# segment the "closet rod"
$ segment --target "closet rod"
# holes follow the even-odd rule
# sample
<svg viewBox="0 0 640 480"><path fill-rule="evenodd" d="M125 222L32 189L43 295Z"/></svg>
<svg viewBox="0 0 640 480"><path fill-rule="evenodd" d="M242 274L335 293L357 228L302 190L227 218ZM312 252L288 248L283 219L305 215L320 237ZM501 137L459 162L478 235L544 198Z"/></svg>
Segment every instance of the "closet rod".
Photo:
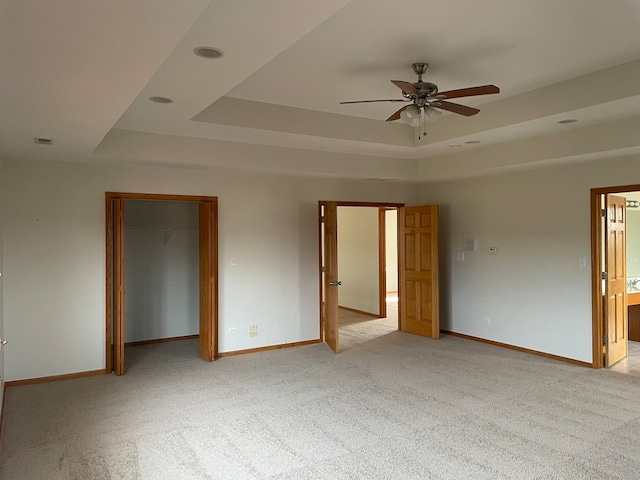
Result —
<svg viewBox="0 0 640 480"><path fill-rule="evenodd" d="M132 231L160 231L164 232L169 231L193 231L198 230L198 226L130 226L125 228L125 230Z"/></svg>

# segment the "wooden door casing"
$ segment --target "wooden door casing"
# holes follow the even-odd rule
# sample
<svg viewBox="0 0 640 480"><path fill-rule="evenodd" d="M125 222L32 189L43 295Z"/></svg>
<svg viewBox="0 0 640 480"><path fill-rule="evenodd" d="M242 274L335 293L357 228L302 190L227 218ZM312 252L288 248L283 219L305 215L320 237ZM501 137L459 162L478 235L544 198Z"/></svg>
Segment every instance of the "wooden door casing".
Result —
<svg viewBox="0 0 640 480"><path fill-rule="evenodd" d="M400 305L400 330L406 332L438 339L440 335L439 312L438 257L438 205L407 207L400 208L398 213L399 237L400 276L399 281Z"/></svg>
<svg viewBox="0 0 640 480"><path fill-rule="evenodd" d="M114 316L114 371L116 375L123 375L125 371L124 356L124 328L125 306L125 293L124 289L125 285L124 277L125 273L124 232L124 200L120 199L114 199L113 204L113 233L114 237L113 274Z"/></svg>

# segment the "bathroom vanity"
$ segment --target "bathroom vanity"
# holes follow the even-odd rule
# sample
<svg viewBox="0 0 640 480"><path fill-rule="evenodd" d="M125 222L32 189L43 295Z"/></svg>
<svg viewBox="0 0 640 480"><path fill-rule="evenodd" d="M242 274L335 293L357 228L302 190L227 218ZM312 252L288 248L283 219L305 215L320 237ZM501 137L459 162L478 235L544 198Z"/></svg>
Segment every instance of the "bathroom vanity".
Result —
<svg viewBox="0 0 640 480"><path fill-rule="evenodd" d="M636 341L640 342L640 278L638 277L627 278L628 308L628 324L629 326L628 339L632 341Z"/></svg>

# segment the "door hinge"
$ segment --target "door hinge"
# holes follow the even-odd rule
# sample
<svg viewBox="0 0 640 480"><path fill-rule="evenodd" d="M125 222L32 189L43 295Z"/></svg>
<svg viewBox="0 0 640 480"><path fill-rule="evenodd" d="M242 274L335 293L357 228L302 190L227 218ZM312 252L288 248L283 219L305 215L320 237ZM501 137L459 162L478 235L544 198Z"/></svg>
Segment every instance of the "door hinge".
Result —
<svg viewBox="0 0 640 480"><path fill-rule="evenodd" d="M602 272L602 277L601 275L602 280L606 280L608 279L608 275L607 272Z"/></svg>
<svg viewBox="0 0 640 480"><path fill-rule="evenodd" d="M320 222L323 223L325 222L325 218L324 216L320 216Z"/></svg>
<svg viewBox="0 0 640 480"><path fill-rule="evenodd" d="M607 214L606 209L601 209L601 217L607 218Z"/></svg>
<svg viewBox="0 0 640 480"><path fill-rule="evenodd" d="M604 335L603 336L603 344L606 345L608 344L608 335L606 334Z"/></svg>

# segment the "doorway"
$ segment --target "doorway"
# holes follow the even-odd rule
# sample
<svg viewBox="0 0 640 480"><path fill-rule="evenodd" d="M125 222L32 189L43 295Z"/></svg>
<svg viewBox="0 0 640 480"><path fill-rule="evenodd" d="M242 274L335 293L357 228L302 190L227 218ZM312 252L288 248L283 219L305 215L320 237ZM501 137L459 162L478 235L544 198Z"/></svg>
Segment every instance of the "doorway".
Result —
<svg viewBox="0 0 640 480"><path fill-rule="evenodd" d="M319 201L319 231L320 325L320 336L337 354L340 350L339 343L339 288L342 284L338 274L339 270L338 233L338 207L378 207L379 225L384 223L384 209L398 209L396 228L397 241L398 315L397 329L409 333L435 338L439 338L438 240L438 205L405 207L401 204L388 204L360 202ZM377 275L380 280L380 302L385 301L385 316L386 314L386 279L383 266ZM381 247L379 254L381 267L385 264L385 250ZM384 244L384 235L379 234L379 243Z"/></svg>
<svg viewBox="0 0 640 480"><path fill-rule="evenodd" d="M637 260L640 255L640 210L635 206L640 204L640 184L591 189L592 275L592 300L593 368L613 367L617 371L636 370L636 374L640 374L640 284L640 265ZM634 237L636 227L638 231L638 238Z"/></svg>
<svg viewBox="0 0 640 480"><path fill-rule="evenodd" d="M341 350L343 351L368 342L398 329L397 302L397 208L357 206L337 206L338 245L337 250L341 285L338 289L338 324ZM388 299L389 288L393 289L393 297Z"/></svg>
<svg viewBox="0 0 640 480"><path fill-rule="evenodd" d="M107 192L105 196L106 202L106 369L120 375L125 373L124 349L125 345L125 202L136 200L164 202L184 202L198 204L198 245L199 305L198 322L199 356L208 361L213 361L217 355L217 322L218 300L217 251L217 197ZM170 235L165 233L165 241L170 241Z"/></svg>

